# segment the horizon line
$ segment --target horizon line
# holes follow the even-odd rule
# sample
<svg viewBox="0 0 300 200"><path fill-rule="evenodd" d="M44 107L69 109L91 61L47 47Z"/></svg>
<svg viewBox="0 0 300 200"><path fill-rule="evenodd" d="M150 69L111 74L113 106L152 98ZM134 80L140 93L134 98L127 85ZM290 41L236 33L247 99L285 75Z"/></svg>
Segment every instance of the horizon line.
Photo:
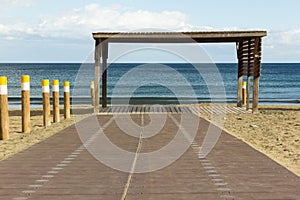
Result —
<svg viewBox="0 0 300 200"><path fill-rule="evenodd" d="M0 64L49 64L82 64L86 63L90 64L95 62L88 62L70 61L18 61L10 62L12 61L6 62L2 62L1 60ZM112 63L122 64L126 64L130 63L134 64L141 63L166 64L187 64L187 62L176 62L172 61L166 62L144 62L138 61L140 62L135 62L129 61L131 62L114 62ZM296 64L300 63L300 61L268 61L264 62L260 62L263 64L279 64L283 63ZM191 62L194 63L213 64L237 64L238 62L219 61L217 62ZM110 62L109 64L111 64Z"/></svg>

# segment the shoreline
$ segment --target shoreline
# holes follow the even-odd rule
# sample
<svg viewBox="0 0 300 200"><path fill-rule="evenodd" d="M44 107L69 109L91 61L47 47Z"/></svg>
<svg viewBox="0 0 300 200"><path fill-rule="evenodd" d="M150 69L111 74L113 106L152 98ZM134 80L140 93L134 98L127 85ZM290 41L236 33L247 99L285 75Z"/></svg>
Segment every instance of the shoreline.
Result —
<svg viewBox="0 0 300 200"><path fill-rule="evenodd" d="M300 131L300 106L290 105L260 105L260 114L226 114L223 129L230 134L246 143L255 149L261 152L300 177L300 135L298 134ZM42 126L42 112L41 108L31 108L31 132L28 134L21 133L21 113L20 109L9 109L10 119L10 140L0 141L0 161L12 156L17 153L24 150L37 143L42 141L63 129L92 114L92 106L82 107L73 106L72 111L71 118L65 120L61 113L61 122L52 124L46 128ZM214 116L214 121L217 126L219 121L224 121L224 115L222 119ZM199 116L211 121L212 116L206 115L201 115ZM195 104L198 105L212 105L207 103ZM234 106L236 105L230 104L226 106Z"/></svg>

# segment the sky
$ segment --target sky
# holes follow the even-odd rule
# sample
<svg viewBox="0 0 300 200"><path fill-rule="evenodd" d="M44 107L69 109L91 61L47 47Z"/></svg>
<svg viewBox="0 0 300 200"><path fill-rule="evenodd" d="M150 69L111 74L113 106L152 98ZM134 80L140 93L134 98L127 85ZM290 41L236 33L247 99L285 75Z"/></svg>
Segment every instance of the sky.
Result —
<svg viewBox="0 0 300 200"><path fill-rule="evenodd" d="M146 30L192 31L239 30L267 30L268 36L263 39L263 62L300 62L300 11L300 0L275 1L269 0L253 0L249 1L243 0L184 0L116 0L62 0L58 1L42 0L0 0L0 63L11 62L83 62L92 54L94 43L91 32L108 31L135 31ZM214 62L236 62L235 44L199 44ZM123 61L142 61L146 55L142 53L135 58L125 56Z"/></svg>

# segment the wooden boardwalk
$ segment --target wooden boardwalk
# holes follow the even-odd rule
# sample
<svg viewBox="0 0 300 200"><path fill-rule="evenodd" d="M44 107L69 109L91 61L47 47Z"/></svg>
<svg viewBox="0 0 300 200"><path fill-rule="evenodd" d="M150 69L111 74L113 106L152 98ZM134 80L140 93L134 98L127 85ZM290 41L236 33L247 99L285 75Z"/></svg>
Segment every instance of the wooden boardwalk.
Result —
<svg viewBox="0 0 300 200"><path fill-rule="evenodd" d="M193 113L197 115L202 114L251 114L251 110L248 110L248 111L244 108L238 107L234 107L218 105L214 106L196 106L198 105L190 106L184 106L170 105L166 106L154 105L135 105L131 106L114 106L102 108L100 108L100 113L103 114L124 114L133 113L138 114L145 113L149 114L150 113L168 113L172 114L189 113Z"/></svg>
<svg viewBox="0 0 300 200"><path fill-rule="evenodd" d="M226 199L300 199L300 178L262 154L241 141L223 131L216 145L209 155L204 158L198 155L198 151L203 141L205 133L209 126L208 122L201 119L197 134L192 144L182 156L174 163L162 169L148 173L135 174L118 171L103 164L92 156L84 147L94 143L92 137L99 129L93 122L99 121L106 135L114 144L127 151L136 152L138 147L140 152L151 152L165 146L174 136L179 128L176 122L180 120L180 114L169 114L164 127L159 134L149 138L141 139L124 134L112 117L114 115L101 115L89 117L74 125L67 128L53 136L6 160L0 162L1 177L0 182L0 199L26 200L31 199L62 199L66 200L87 199L190 199L203 199L207 200ZM138 124L150 122L147 114L135 114L131 118ZM84 145L76 132L84 129L88 134L82 137ZM149 165L153 160L149 160Z"/></svg>

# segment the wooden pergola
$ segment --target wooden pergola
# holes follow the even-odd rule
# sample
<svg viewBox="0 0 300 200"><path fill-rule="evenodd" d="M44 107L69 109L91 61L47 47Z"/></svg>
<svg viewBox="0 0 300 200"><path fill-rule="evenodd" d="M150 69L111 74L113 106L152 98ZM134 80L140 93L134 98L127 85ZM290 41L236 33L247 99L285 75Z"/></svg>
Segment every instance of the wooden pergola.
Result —
<svg viewBox="0 0 300 200"><path fill-rule="evenodd" d="M98 113L99 109L100 83L100 71L101 57L102 59L102 107L107 107L107 69L108 49L109 43L196 43L236 43L238 63L238 69L237 73L238 79L237 106L242 107L242 86L243 76L247 76L247 101L246 108L250 109L250 100L251 76L253 77L252 109L253 113L258 112L259 79L261 71L262 40L262 37L267 35L267 31L215 31L213 32L103 32L93 33L93 37L95 41L95 71L94 75L95 91L95 98L94 111Z"/></svg>

